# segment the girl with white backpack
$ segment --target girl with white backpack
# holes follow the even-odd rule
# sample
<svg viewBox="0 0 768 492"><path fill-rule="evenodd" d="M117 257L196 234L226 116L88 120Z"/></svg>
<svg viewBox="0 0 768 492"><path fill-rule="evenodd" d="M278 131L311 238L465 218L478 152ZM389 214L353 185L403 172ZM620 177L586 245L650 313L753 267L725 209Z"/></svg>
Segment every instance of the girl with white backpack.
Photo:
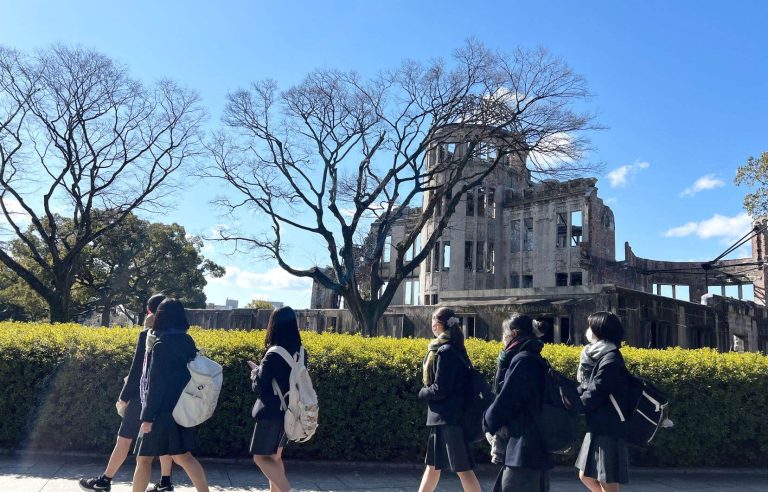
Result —
<svg viewBox="0 0 768 492"><path fill-rule="evenodd" d="M294 310L286 306L272 312L268 324L265 339L266 352L260 364L249 361L253 389L258 395L252 414L256 421L250 446L254 461L270 482L270 492L289 492L293 491L285 473L282 457L282 452L289 438L299 440L294 434L294 426L291 420L291 429L286 429L286 414L295 410L297 394L291 395L291 379L294 385L297 374L306 374L307 355L302 345L296 317ZM316 428L316 394L315 396L315 424ZM311 437L312 430L304 440ZM287 435L286 430L290 431L292 435Z"/></svg>

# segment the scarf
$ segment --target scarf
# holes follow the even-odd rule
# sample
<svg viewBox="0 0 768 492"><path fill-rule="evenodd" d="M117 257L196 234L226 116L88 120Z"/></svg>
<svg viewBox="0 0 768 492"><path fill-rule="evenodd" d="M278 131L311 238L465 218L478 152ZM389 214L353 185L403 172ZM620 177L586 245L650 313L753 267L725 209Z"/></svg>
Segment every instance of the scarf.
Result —
<svg viewBox="0 0 768 492"><path fill-rule="evenodd" d="M450 331L446 330L439 335L429 344L428 351L423 363L423 382L424 386L430 386L434 381L434 376L436 355L439 348L451 341Z"/></svg>
<svg viewBox="0 0 768 492"><path fill-rule="evenodd" d="M494 381L493 390L495 394L499 393L503 384L506 372L514 356L524 350L536 351L540 353L543 347L543 342L534 336L526 334L522 334L509 341L505 347L499 354L497 361L497 369Z"/></svg>
<svg viewBox="0 0 768 492"><path fill-rule="evenodd" d="M586 345L582 351L580 357L580 363L577 372L577 382L581 383L585 383L587 377L591 376L592 373L600 358L601 358L610 351L616 350L616 345L611 342L604 340L597 340L596 342Z"/></svg>

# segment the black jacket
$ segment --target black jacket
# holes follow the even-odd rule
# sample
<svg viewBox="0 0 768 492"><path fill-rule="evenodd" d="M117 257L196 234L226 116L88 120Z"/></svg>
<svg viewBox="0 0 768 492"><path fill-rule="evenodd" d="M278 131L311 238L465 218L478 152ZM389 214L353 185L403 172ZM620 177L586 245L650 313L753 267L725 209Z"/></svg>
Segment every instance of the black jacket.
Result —
<svg viewBox="0 0 768 492"><path fill-rule="evenodd" d="M469 373L468 369L469 363L465 353L457 348L453 347L451 343L446 343L437 350L435 365L435 372L432 384L421 389L418 396L419 400L426 402L428 407L426 426L446 425L457 425L461 424Z"/></svg>
<svg viewBox="0 0 768 492"><path fill-rule="evenodd" d="M598 361L587 384L580 386L581 400L584 405L587 427L588 431L596 435L605 435L623 438L627 436L627 424L621 422L619 416L610 400L609 395L613 394L626 419L632 414L629 402L629 378L622 355L617 349L602 356Z"/></svg>
<svg viewBox="0 0 768 492"><path fill-rule="evenodd" d="M258 420L283 420L285 411L280 409L281 405L279 396L275 395L272 385L272 380L276 380L281 391L284 395L289 389L290 367L280 354L274 352L270 352L265 355L257 369L256 378L252 383L252 389L259 395L255 405L256 410L254 417ZM306 366L308 362L308 356L305 348L304 362Z"/></svg>
<svg viewBox="0 0 768 492"><path fill-rule="evenodd" d="M129 402L139 398L139 390L144 358L146 347L147 330L142 330L139 334L133 359L129 372L119 396L119 399L125 402Z"/></svg>
<svg viewBox="0 0 768 492"><path fill-rule="evenodd" d="M552 457L545 450L531 412L540 411L543 397L543 391L546 363L540 355L541 342L533 340L525 345L512 359L506 372L502 388L494 401L484 415L484 428L486 432L495 433L503 426L507 427L510 437L506 447L505 466L517 467L535 470L547 470L553 467Z"/></svg>
<svg viewBox="0 0 768 492"><path fill-rule="evenodd" d="M193 339L187 333L166 333L160 335L150 352L148 388L146 399L146 405L142 408L141 420L145 422L153 422L160 414L172 412L184 388L189 381L191 376L187 367L188 362L194 359L197 350Z"/></svg>

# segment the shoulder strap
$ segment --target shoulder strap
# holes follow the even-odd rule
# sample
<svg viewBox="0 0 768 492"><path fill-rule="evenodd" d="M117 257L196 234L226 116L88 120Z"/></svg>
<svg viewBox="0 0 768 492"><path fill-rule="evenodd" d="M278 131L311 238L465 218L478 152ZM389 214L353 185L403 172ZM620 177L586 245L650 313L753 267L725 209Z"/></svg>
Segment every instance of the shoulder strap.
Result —
<svg viewBox="0 0 768 492"><path fill-rule="evenodd" d="M297 364L297 356L293 356L284 348L280 346L272 346L266 351L265 355L273 352L279 354L284 360L291 368ZM303 357L303 346L300 351L301 357Z"/></svg>

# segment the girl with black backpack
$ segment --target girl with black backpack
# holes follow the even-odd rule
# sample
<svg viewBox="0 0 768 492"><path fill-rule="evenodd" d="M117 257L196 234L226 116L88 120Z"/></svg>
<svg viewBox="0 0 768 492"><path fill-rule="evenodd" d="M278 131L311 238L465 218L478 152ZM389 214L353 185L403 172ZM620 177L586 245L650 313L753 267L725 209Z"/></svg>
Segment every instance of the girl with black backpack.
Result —
<svg viewBox="0 0 768 492"><path fill-rule="evenodd" d="M589 343L582 351L576 380L581 384L579 389L586 416L587 430L575 465L580 471L578 477L591 492L618 492L621 484L628 484L628 454L626 440L628 429L626 423L621 421L614 405L619 406L625 415L629 415L631 410L629 402L630 383L622 355L619 351L624 332L620 319L615 314L603 311L594 313L588 317L588 329L586 335Z"/></svg>
<svg viewBox="0 0 768 492"><path fill-rule="evenodd" d="M419 399L428 404L427 425L430 430L425 461L427 465L418 492L432 492L437 486L442 470L448 470L457 473L465 491L480 492L480 485L474 472L474 463L469 443L461 424L467 389L469 369L469 360L464 344L464 338L459 322L453 310L445 307L436 310L432 316L432 330L436 337L430 344L423 363L423 380L424 386L419 393Z"/></svg>

